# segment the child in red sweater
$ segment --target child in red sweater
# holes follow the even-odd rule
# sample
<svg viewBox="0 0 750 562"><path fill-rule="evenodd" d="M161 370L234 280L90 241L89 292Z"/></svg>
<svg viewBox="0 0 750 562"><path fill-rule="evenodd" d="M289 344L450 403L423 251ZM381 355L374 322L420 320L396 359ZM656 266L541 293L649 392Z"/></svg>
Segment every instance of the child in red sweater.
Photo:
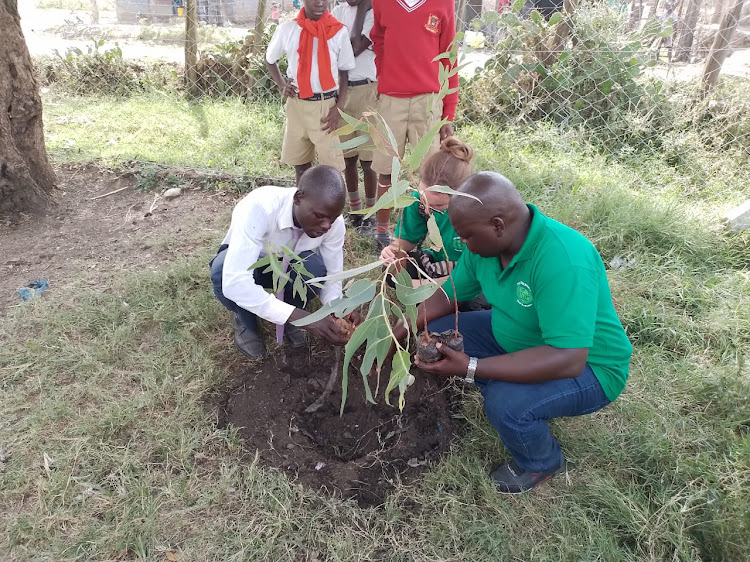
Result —
<svg viewBox="0 0 750 562"><path fill-rule="evenodd" d="M434 62L435 57L448 50L455 37L455 9L453 0L373 0L374 24L371 33L378 77L378 111L393 132L397 145L398 156L403 157L406 141L413 147L428 130L442 118L453 121L458 100L458 75L449 77L450 92L441 102L436 94L440 91L439 64L450 65L447 59ZM385 151L376 151L371 168L378 173L378 196L382 196L391 186L391 170L393 154ZM392 241L389 232L390 210L378 211L376 240L379 252ZM431 152L437 151L440 141L453 134L452 123L441 126L439 137L434 139Z"/></svg>

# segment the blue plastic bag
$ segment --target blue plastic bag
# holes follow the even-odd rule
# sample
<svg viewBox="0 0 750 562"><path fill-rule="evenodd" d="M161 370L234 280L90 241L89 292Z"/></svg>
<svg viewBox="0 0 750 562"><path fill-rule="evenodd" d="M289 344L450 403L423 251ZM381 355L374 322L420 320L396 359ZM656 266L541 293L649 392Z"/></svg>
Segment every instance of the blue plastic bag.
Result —
<svg viewBox="0 0 750 562"><path fill-rule="evenodd" d="M24 287L17 290L17 291L21 298L25 301L30 300L36 296L44 292L49 288L49 284L46 278L41 278L36 280Z"/></svg>

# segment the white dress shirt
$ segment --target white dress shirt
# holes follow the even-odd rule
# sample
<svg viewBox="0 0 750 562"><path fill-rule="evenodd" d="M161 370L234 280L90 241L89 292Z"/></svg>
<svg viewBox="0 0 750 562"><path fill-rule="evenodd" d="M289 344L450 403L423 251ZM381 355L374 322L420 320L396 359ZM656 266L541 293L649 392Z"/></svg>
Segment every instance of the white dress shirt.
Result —
<svg viewBox="0 0 750 562"><path fill-rule="evenodd" d="M269 43L266 53L266 61L270 64L277 63L282 56L286 54L288 63L287 78L296 84L299 55L298 51L300 42L301 28L295 19L279 25L276 29ZM339 71L349 71L355 67L355 60L347 28L343 27L332 38L327 41L329 50L331 66L331 73L336 84L334 90L338 88L338 77ZM312 61L310 81L313 93L324 93L320 83L317 52L318 46L318 38L313 38Z"/></svg>
<svg viewBox="0 0 750 562"><path fill-rule="evenodd" d="M260 258L268 254L268 247L274 253L279 252L282 245L292 249L295 227L292 214L293 198L298 188L285 188L274 186L264 186L255 189L241 200L234 209L229 230L223 241L228 246L222 274L222 291L225 297L258 316L276 324L285 324L295 307L276 298L254 282L253 273L247 269ZM298 254L308 250L317 251L325 265L328 275L343 271L343 246L345 234L344 217L338 216L327 233L317 238L310 238L303 232L294 250ZM326 304L342 296L342 283L338 282L325 282L320 295L321 301Z"/></svg>
<svg viewBox="0 0 750 562"><path fill-rule="evenodd" d="M377 79L375 62L375 55L371 45L361 53L355 57L355 67L348 72L349 81L357 81L367 79L374 81ZM347 27L351 39L351 32L353 28L358 8L355 6L350 6L346 3L342 3L333 8L332 15ZM372 9L366 12L362 30L362 35L370 39L370 33L374 24L374 17Z"/></svg>

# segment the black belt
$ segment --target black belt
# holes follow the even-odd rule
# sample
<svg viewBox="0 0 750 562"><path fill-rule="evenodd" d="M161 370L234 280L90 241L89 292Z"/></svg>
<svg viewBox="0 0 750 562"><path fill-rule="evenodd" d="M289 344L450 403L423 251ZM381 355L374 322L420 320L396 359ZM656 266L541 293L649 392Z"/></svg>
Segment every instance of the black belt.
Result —
<svg viewBox="0 0 750 562"><path fill-rule="evenodd" d="M329 99L333 98L338 96L338 90L327 92L314 94L313 96L305 98L298 98L304 101L317 101Z"/></svg>
<svg viewBox="0 0 750 562"><path fill-rule="evenodd" d="M351 87L365 85L371 83L373 83L373 81L369 79L364 79L360 80L354 81L349 81L348 84Z"/></svg>

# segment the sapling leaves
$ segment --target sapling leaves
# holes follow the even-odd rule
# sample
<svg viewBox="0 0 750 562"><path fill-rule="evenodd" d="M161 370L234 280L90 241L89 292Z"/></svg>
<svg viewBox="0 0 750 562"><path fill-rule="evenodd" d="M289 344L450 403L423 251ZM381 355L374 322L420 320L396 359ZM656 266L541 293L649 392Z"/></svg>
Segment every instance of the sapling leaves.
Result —
<svg viewBox="0 0 750 562"><path fill-rule="evenodd" d="M441 284L432 281L415 287L409 287L399 284L396 285L396 295L399 301L405 305L416 305L424 301L433 295L441 286Z"/></svg>
<svg viewBox="0 0 750 562"><path fill-rule="evenodd" d="M350 139L332 147L332 149L336 149L345 150L361 146L368 142L372 140L367 136L362 136L358 136L352 139Z"/></svg>
<svg viewBox="0 0 750 562"><path fill-rule="evenodd" d="M342 398L340 410L340 414L343 414L348 388L348 368L355 353L359 348L372 334L376 334L377 328L377 318L368 319L357 327L345 347L345 353L342 377ZM367 400L372 403L374 402L365 373L363 373L363 377Z"/></svg>
<svg viewBox="0 0 750 562"><path fill-rule="evenodd" d="M427 187L424 191L428 191L453 195L470 198L482 203L480 199L473 195L466 193L457 191L452 188L448 186L442 185L432 185L434 186Z"/></svg>
<svg viewBox="0 0 750 562"><path fill-rule="evenodd" d="M421 138L412 151L409 157L408 164L409 170L416 170L420 165L422 161L429 151L441 127L449 122L447 121L449 120L443 119L434 124Z"/></svg>
<svg viewBox="0 0 750 562"><path fill-rule="evenodd" d="M443 249L444 246L440 230L435 218L431 213L428 218L427 223L428 235L431 242L434 246L438 248Z"/></svg>
<svg viewBox="0 0 750 562"><path fill-rule="evenodd" d="M332 301L309 315L295 321L292 324L299 327L308 325L321 320L327 316L333 314L338 317L345 316L363 304L371 301L375 295L376 289L375 281L366 279L362 279L355 282L347 291L346 296Z"/></svg>
<svg viewBox="0 0 750 562"><path fill-rule="evenodd" d="M414 379L409 372L411 366L410 355L408 351L404 350L398 350L394 355L392 363L392 369L389 382L385 392L385 397L386 403L390 405L389 395L394 388L399 387L400 392L399 399L399 408L403 411L404 401L403 396L406 388Z"/></svg>
<svg viewBox="0 0 750 562"><path fill-rule="evenodd" d="M338 281L348 279L367 272L384 264L386 260L377 260L377 261L352 269L342 271L334 274L313 278L308 280L307 283L314 286L322 287L323 283L329 281Z"/></svg>

